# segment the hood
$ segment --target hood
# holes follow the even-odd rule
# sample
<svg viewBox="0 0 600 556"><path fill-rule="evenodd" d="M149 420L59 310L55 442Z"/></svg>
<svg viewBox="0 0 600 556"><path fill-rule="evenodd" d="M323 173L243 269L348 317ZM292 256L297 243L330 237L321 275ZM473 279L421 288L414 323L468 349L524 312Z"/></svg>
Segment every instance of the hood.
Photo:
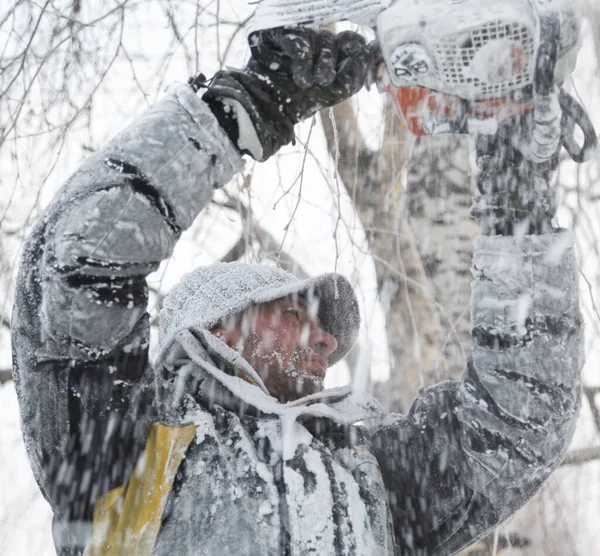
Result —
<svg viewBox="0 0 600 556"><path fill-rule="evenodd" d="M327 358L330 364L336 363L348 353L356 340L360 324L360 316L357 299L350 282L340 274L330 273L303 280L275 266L237 263L219 263L204 267L200 267L186 275L165 298L160 315L160 346L168 345L179 331L186 330L198 331L209 330L226 318L236 314L253 305L268 302L296 293L309 298L316 297L319 301L318 315L322 328L337 339L337 349Z"/></svg>

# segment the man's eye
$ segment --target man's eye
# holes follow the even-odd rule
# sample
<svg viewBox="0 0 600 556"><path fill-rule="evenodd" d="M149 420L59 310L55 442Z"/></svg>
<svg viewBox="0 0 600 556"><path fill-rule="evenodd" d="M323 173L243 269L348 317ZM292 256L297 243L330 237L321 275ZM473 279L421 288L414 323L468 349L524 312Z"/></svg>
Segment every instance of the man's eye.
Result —
<svg viewBox="0 0 600 556"><path fill-rule="evenodd" d="M288 308L285 312L294 315L299 321L300 315L300 314L298 310L292 308Z"/></svg>

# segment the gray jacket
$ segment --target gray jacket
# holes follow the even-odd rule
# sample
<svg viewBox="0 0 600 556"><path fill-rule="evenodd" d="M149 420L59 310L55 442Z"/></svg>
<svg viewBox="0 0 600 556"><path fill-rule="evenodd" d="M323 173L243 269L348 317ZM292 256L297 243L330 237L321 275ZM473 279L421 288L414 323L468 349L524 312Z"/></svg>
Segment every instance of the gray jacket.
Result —
<svg viewBox="0 0 600 556"><path fill-rule="evenodd" d="M380 416L375 401L358 399L343 388L283 406L235 373L245 363L207 331L182 330L167 340L154 367L148 364L149 328L145 277L171 254L175 242L220 187L242 168L241 158L204 103L186 86L168 95L96 154L64 185L31 234L23 256L13 317L14 371L27 450L39 486L55 513L55 539L58 547L83 545L88 538L95 500L127 480L145 444L151 423L197 426L195 441L190 444L170 491L154 548L154 554L452 554L479 538L522 506L561 461L573 435L580 398L579 374L582 364L582 325L578 302L577 272L570 233L561 230L547 236L477 237L474 250L472 307L473 357L460 381L442 383L420 394L408 414Z"/></svg>

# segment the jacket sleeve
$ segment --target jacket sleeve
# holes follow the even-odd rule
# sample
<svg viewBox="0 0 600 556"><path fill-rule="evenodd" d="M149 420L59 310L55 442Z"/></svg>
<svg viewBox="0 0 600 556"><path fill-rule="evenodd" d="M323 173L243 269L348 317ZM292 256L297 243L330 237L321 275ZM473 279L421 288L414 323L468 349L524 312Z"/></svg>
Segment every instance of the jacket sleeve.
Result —
<svg viewBox="0 0 600 556"><path fill-rule="evenodd" d="M460 381L441 383L418 396L407 416L391 415L372 431L373 447L382 471L394 524L399 555L436 555L453 554L476 540L507 518L528 501L563 458L574 432L580 399L580 370L582 366L582 320L579 308L577 269L570 232L559 231L549 235L517 237L478 237L475 242L472 291L472 359Z"/></svg>
<svg viewBox="0 0 600 556"><path fill-rule="evenodd" d="M55 512L72 521L89 519L94 499L124 481L135 460L137 444L145 439L145 415L152 408L151 373L148 363L149 323L146 311L147 293L146 276L171 254L177 240L211 198L215 189L225 185L242 166L241 157L202 100L184 85L168 95L94 155L71 177L39 220L25 247L18 282L12 327L13 360L25 442L38 484Z"/></svg>

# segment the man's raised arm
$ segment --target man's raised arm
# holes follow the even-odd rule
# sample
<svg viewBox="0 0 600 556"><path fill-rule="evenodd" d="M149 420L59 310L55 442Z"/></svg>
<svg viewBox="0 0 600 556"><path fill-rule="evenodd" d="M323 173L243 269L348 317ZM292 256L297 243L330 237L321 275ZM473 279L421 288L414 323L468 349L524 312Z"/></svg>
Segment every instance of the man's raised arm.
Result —
<svg viewBox="0 0 600 556"><path fill-rule="evenodd" d="M14 370L26 445L38 484L60 521L68 523L69 535L77 535L78 522L90 522L94 500L115 486L124 483L144 441L153 403L152 378L148 363L149 332L146 276L171 254L177 240L211 198L215 189L225 185L242 166L241 152L261 161L292 140L294 124L323 108L341 102L362 88L371 58L363 39L353 32L334 35L325 30L306 30L296 32L281 30L252 35L252 59L245 69L218 72L208 87L201 78L173 91L92 157L67 182L36 225L25 247L18 283L12 328ZM63 533L55 530L57 546Z"/></svg>
<svg viewBox="0 0 600 556"><path fill-rule="evenodd" d="M94 499L124 481L145 439L145 421L139 412L149 413L152 406L151 392L144 392L140 385L152 383L147 371L149 333L146 276L171 254L176 241L210 199L215 188L224 185L241 166L241 157L205 103L186 85L168 95L85 163L65 185L38 223L27 244L20 273L13 322L14 365L25 441L38 483L54 510L70 523L89 520Z"/></svg>
<svg viewBox="0 0 600 556"><path fill-rule="evenodd" d="M386 485L400 554L421 555L453 554L476 540L507 518L528 501L563 458L573 436L580 399L580 372L582 365L582 319L579 308L578 275L571 232L555 230L551 233L511 236L479 236L475 241L472 292L472 359L460 381L440 383L420 395L407 416L390 416L373 433L373 443Z"/></svg>

